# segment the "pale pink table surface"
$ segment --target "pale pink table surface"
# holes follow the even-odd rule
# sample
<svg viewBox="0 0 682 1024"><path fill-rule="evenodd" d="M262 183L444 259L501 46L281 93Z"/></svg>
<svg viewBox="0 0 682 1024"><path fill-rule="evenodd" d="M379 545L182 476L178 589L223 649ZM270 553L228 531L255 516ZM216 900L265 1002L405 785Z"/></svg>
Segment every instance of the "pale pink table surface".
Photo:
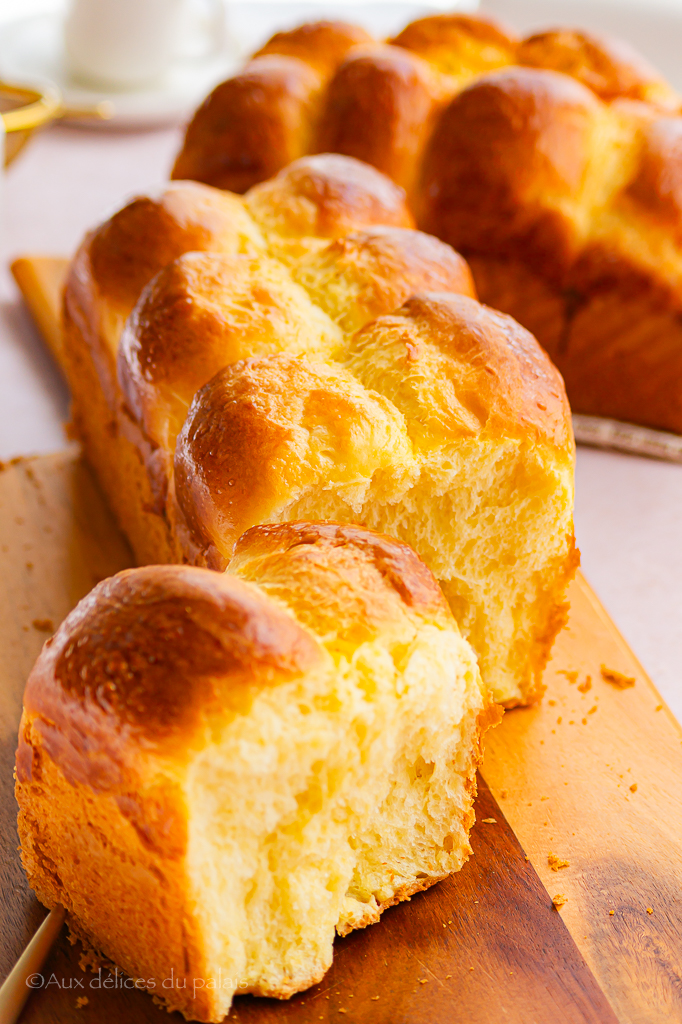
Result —
<svg viewBox="0 0 682 1024"><path fill-rule="evenodd" d="M9 258L22 253L71 254L85 230L107 216L125 197L165 180L180 136L175 130L136 134L87 131L61 127L42 133L8 171L4 185L4 225L0 279L0 460L20 454L53 452L65 444L62 424L67 414L67 393L59 375L33 329L6 269ZM578 454L576 526L585 571L613 618L678 717L682 721L682 466L582 448Z"/></svg>

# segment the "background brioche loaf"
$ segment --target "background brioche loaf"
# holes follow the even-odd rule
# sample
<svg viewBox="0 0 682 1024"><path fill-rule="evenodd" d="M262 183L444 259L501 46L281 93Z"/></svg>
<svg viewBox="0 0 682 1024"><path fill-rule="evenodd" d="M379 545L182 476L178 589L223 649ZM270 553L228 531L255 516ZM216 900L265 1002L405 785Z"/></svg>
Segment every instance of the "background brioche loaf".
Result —
<svg viewBox="0 0 682 1024"><path fill-rule="evenodd" d="M386 45L343 23L319 23L276 34L238 75L219 86L195 113L173 171L174 178L191 178L239 193L289 161L308 152L337 151L371 163L405 187L419 226L445 239L469 259L481 300L514 316L535 334L564 375L571 404L576 411L612 416L678 432L682 430L682 129L680 97L626 44L563 28L522 38L486 19L462 15L439 15L414 21Z"/></svg>
<svg viewBox="0 0 682 1024"><path fill-rule="evenodd" d="M65 294L67 350L76 424L139 561L188 562L221 569L228 563L237 537L251 525L305 518L361 522L411 543L442 582L464 635L471 640L495 697L509 704L532 700L540 691L541 672L564 614L564 589L576 565L572 519L574 452L569 413L561 378L531 336L510 319L477 303L466 262L441 241L410 229L402 191L376 171L348 157L307 157L241 198L194 184L175 184L161 197L136 199L85 240L74 262ZM121 322L155 257L172 259L145 287L119 338Z"/></svg>
<svg viewBox="0 0 682 1024"><path fill-rule="evenodd" d="M226 575L184 565L132 569L103 582L79 604L45 647L27 683L17 758L17 793L22 856L31 884L44 904L66 906L72 930L134 978L157 979L152 993L193 1020L222 1021L236 991L286 998L318 981L331 964L333 937L378 921L382 910L459 869L470 853L468 841L481 737L500 712L488 703L472 650L461 637L435 579L408 547L363 529L330 524L296 523L253 529L241 539ZM176 988L161 987L161 979L177 978Z"/></svg>

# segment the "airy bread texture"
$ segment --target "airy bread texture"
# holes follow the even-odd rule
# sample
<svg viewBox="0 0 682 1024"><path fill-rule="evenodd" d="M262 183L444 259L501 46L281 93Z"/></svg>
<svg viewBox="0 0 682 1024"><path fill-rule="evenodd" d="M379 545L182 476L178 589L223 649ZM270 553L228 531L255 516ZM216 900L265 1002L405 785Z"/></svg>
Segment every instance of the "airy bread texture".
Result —
<svg viewBox="0 0 682 1024"><path fill-rule="evenodd" d="M47 643L27 683L17 756L17 793L22 857L31 884L45 906L66 906L72 931L190 1019L222 1021L236 992L286 998L320 980L331 964L333 937L376 922L384 909L458 870L470 854L469 839L482 734L500 715L485 695L474 654L461 636L434 577L407 546L358 527L311 523L254 528L241 538L226 574L185 566L156 566L126 571L96 586Z"/></svg>
<svg viewBox="0 0 682 1024"><path fill-rule="evenodd" d="M444 585L457 621L479 656L483 678L506 705L533 700L541 691L541 672L565 614L564 591L576 564L572 520L574 451L568 407L561 379L528 331L475 301L469 269L462 257L436 239L410 229L402 191L378 172L347 157L305 157L242 199L194 184L177 183L156 199L138 198L85 240L74 261L66 291L66 344L76 423L106 492L141 562L186 562L224 569L239 535L252 525L304 518L360 522L412 544ZM145 287L122 332L119 280L136 283L126 294L127 309L157 255L172 260Z"/></svg>
<svg viewBox="0 0 682 1024"><path fill-rule="evenodd" d="M562 372L573 409L682 432L682 122L680 97L626 43L562 28L522 38L484 18L445 14L416 20L386 45L343 23L317 23L275 35L238 75L219 86L194 115L172 174L240 192L283 165L276 160L321 151L345 153L374 165L405 187L419 226L455 246L469 259L481 300L512 315L533 332ZM277 135L278 150L268 144Z"/></svg>

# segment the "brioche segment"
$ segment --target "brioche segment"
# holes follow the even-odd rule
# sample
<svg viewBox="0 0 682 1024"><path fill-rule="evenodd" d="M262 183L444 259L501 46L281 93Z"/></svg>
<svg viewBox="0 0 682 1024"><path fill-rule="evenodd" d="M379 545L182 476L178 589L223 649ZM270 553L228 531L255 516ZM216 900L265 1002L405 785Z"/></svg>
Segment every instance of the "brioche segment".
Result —
<svg viewBox="0 0 682 1024"><path fill-rule="evenodd" d="M472 639L495 697L509 704L536 698L551 642L564 617L563 590L575 566L572 520L573 441L562 382L526 331L475 302L469 270L462 258L438 240L401 226L406 218L398 188L371 169L339 156L307 158L253 191L242 202L256 222L252 231L227 236L233 253L184 253L160 271L144 290L123 331L118 356L120 391L115 442L88 443L105 432L76 373L71 382L89 453L140 561L184 561L223 569L241 532L255 524L309 518L365 522L414 544L446 587L464 634ZM66 298L67 319L89 282L72 275ZM88 354L88 334L71 319L73 352ZM423 296L388 317L411 293ZM134 260L133 241L117 257ZM87 266L87 241L76 262ZM392 226L366 226L382 216ZM197 185L191 185L188 202L196 202ZM115 348L111 333L101 345ZM262 237L262 251L248 251ZM126 208L113 219L127 220Z"/></svg>
<svg viewBox="0 0 682 1024"><path fill-rule="evenodd" d="M682 234L677 196L682 160L681 98L639 54L623 42L569 29L556 29L521 38L487 18L442 14L414 21L387 44L353 36L352 27L339 23L306 26L274 36L262 52L285 55L322 76L313 111L301 111L294 134L314 151L337 151L371 163L406 188L419 227L444 239L470 259L480 300L515 317L535 334L563 375L575 411L635 421L667 430L682 431L682 327ZM173 172L240 190L236 176L217 179L211 168L223 145L223 118L218 100L210 109L198 109ZM230 152L254 169L248 183L257 182L261 144L254 124L249 135L230 130ZM334 51L334 60L317 60L317 46ZM231 82L245 81L259 57ZM267 106L267 116L277 116L274 106Z"/></svg>
<svg viewBox="0 0 682 1024"><path fill-rule="evenodd" d="M191 182L171 183L155 195L139 196L84 239L71 265L64 298L65 365L73 398L72 423L139 563L182 561L182 553L162 514L166 504L169 468L168 452L148 437L120 391L116 363L122 328L146 284L170 262L188 252L251 256L267 254L264 231L278 249L296 248L303 254L350 232L376 224L410 227L413 222L402 190L371 168L335 155L301 160L271 183L264 183L247 198L255 211L252 217L242 198ZM147 376L153 381L156 370L165 375L165 359L158 365L151 350L145 357L139 380L142 391ZM182 319L182 287L168 310L170 325ZM178 415L176 398L165 392L166 412ZM174 343L179 359L186 341L185 334ZM393 305L397 287L393 281L387 307ZM409 283L397 301L409 295ZM209 324L205 314L201 330Z"/></svg>
<svg viewBox="0 0 682 1024"><path fill-rule="evenodd" d="M341 365L279 356L248 360L222 369L195 397L176 447L172 516L188 559L217 568L225 564L240 533L254 523L313 518L362 522L414 545L440 580L462 630L477 652L483 676L497 697L509 705L538 696L542 669L563 614L562 593L577 561L572 538L573 448L561 379L532 338L512 320L464 296L430 294L414 297L396 314L377 318L349 340Z"/></svg>
<svg viewBox="0 0 682 1024"><path fill-rule="evenodd" d="M384 909L459 869L470 853L468 839L482 735L500 715L485 695L473 653L460 634L434 577L406 545L360 528L313 522L251 529L240 541L227 574L176 565L129 570L97 586L47 643L27 685L17 758L17 791L22 857L32 885L46 906L65 905L72 930L135 978L157 979L152 993L194 1020L221 1021L236 991L286 998L318 981L331 964L333 936L376 922ZM175 988L161 987L161 979L176 977Z"/></svg>

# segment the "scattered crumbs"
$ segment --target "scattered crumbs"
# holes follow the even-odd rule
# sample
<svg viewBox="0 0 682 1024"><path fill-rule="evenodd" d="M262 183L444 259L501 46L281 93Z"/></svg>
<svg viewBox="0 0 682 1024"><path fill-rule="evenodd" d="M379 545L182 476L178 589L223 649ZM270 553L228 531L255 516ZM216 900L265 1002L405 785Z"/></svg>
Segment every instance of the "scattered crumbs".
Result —
<svg viewBox="0 0 682 1024"><path fill-rule="evenodd" d="M38 631L53 633L55 629L54 623L50 618L40 619L37 618L32 621L32 627Z"/></svg>
<svg viewBox="0 0 682 1024"><path fill-rule="evenodd" d="M570 725L574 725L575 724L574 720L570 720L568 724Z"/></svg>
<svg viewBox="0 0 682 1024"><path fill-rule="evenodd" d="M540 740L540 745L544 745L544 740Z"/></svg>
<svg viewBox="0 0 682 1024"><path fill-rule="evenodd" d="M554 729L552 729L552 734L556 734L556 730Z"/></svg>
<svg viewBox="0 0 682 1024"><path fill-rule="evenodd" d="M452 924L452 920L448 920L448 922L447 922L449 925Z"/></svg>
<svg viewBox="0 0 682 1024"><path fill-rule="evenodd" d="M512 976L513 976L513 971L509 971L509 975Z"/></svg>
<svg viewBox="0 0 682 1024"><path fill-rule="evenodd" d="M544 827L547 827L548 826L548 822L546 820L543 824Z"/></svg>
<svg viewBox="0 0 682 1024"><path fill-rule="evenodd" d="M347 1010L344 1008L339 1007L338 1010L338 1012L343 1014L347 1013Z"/></svg>
<svg viewBox="0 0 682 1024"><path fill-rule="evenodd" d="M564 906L568 902L568 898L562 894L556 894L552 899L552 903L557 910Z"/></svg>
<svg viewBox="0 0 682 1024"><path fill-rule="evenodd" d="M505 799L507 798L508 794L508 790L506 789L501 789L500 792L500 798Z"/></svg>
<svg viewBox="0 0 682 1024"><path fill-rule="evenodd" d="M529 859L529 858L526 854L524 857L525 862L526 861L530 860Z"/></svg>
<svg viewBox="0 0 682 1024"><path fill-rule="evenodd" d="M616 915L615 914L615 912L613 909L609 911L609 915L612 916Z"/></svg>
<svg viewBox="0 0 682 1024"><path fill-rule="evenodd" d="M581 718L581 723L584 725L588 724L587 723L587 718L583 718L582 720Z"/></svg>
<svg viewBox="0 0 682 1024"><path fill-rule="evenodd" d="M595 705L586 713L589 715L596 713L597 709L598 711L597 705Z"/></svg>
<svg viewBox="0 0 682 1024"><path fill-rule="evenodd" d="M592 683L591 676L587 675L584 681L577 687L578 691L584 694L588 692L592 688Z"/></svg>
<svg viewBox="0 0 682 1024"><path fill-rule="evenodd" d="M634 686L636 681L634 677L627 676L602 664L601 671L602 678L619 689L626 689Z"/></svg>
<svg viewBox="0 0 682 1024"><path fill-rule="evenodd" d="M87 1005L89 1001L88 997L85 996L76 998L76 1009L80 1009Z"/></svg>
<svg viewBox="0 0 682 1024"><path fill-rule="evenodd" d="M548 702L549 706L553 706L552 707L556 706L556 701L552 699L551 698Z"/></svg>
<svg viewBox="0 0 682 1024"><path fill-rule="evenodd" d="M632 793L633 793L637 792L638 787L636 783L633 783L629 788Z"/></svg>
<svg viewBox="0 0 682 1024"><path fill-rule="evenodd" d="M428 981L428 979L419 979L419 984L423 985L427 983Z"/></svg>
<svg viewBox="0 0 682 1024"><path fill-rule="evenodd" d="M497 823L495 818L492 817L488 818L482 819L482 822L485 823L491 824L495 824Z"/></svg>
<svg viewBox="0 0 682 1024"><path fill-rule="evenodd" d="M27 570L32 570L34 567L34 563L28 560L25 564Z"/></svg>
<svg viewBox="0 0 682 1024"><path fill-rule="evenodd" d="M577 681L579 673L576 671L558 670L557 674L564 675L570 684L573 684Z"/></svg>
<svg viewBox="0 0 682 1024"><path fill-rule="evenodd" d="M653 908L649 907L647 907L647 913L649 914L653 914Z"/></svg>
<svg viewBox="0 0 682 1024"><path fill-rule="evenodd" d="M372 1002L373 1001L378 1001L380 997L381 996L377 996L379 995L371 997Z"/></svg>
<svg viewBox="0 0 682 1024"><path fill-rule="evenodd" d="M549 797L547 796L542 796L541 799L541 801L545 801L549 799Z"/></svg>
<svg viewBox="0 0 682 1024"><path fill-rule="evenodd" d="M469 969L470 971L474 971L474 967L472 965Z"/></svg>
<svg viewBox="0 0 682 1024"><path fill-rule="evenodd" d="M660 704L655 707L655 711L658 712L662 710L663 706L664 705Z"/></svg>
<svg viewBox="0 0 682 1024"><path fill-rule="evenodd" d="M562 722L562 716L559 716L557 719L557 724L561 724Z"/></svg>
<svg viewBox="0 0 682 1024"><path fill-rule="evenodd" d="M561 858L557 855L551 852L548 855L548 865L554 872L570 866L570 861Z"/></svg>

